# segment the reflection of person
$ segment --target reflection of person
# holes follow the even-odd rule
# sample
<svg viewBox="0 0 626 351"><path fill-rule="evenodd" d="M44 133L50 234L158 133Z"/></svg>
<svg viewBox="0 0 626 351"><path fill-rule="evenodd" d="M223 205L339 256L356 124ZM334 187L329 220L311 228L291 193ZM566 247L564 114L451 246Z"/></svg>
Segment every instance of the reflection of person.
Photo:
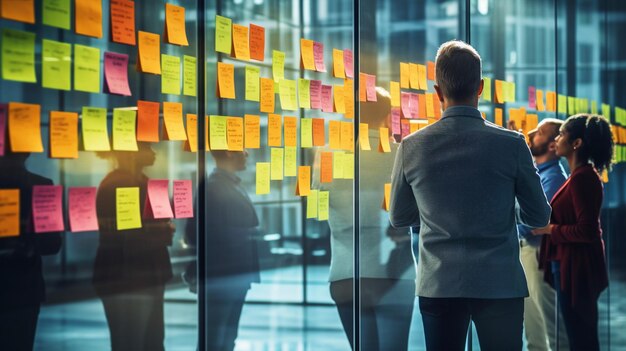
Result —
<svg viewBox="0 0 626 351"><path fill-rule="evenodd" d="M536 235L544 234L540 256L540 266L544 269L546 281L558 289L560 286L560 304L569 340L571 350L599 350L598 329L598 312L597 301L600 294L608 285L608 279L600 221L600 211L603 199L603 187L598 173L610 168L613 151L613 142L609 124L604 117L583 114L569 117L561 128L556 147L557 155L567 158L571 172L570 178L557 192L551 202L553 209L550 226L532 231ZM560 274L560 281L555 281L553 270Z"/></svg>
<svg viewBox="0 0 626 351"><path fill-rule="evenodd" d="M391 224L397 227L421 225L420 230L417 291L428 350L463 350L470 319L476 326L482 350L522 350L523 298L529 295L519 255L519 245L515 220L517 199L520 205L517 211L521 222L532 227L542 227L548 222L550 210L526 142L521 134L501 128L483 119L477 107L482 88L480 57L473 47L459 41L452 41L443 44L438 50L436 62L436 90L444 110L441 120L406 137L399 146L393 171L390 210Z"/></svg>
<svg viewBox="0 0 626 351"><path fill-rule="evenodd" d="M247 152L222 151L214 150L210 152L215 159L216 167L207 179L206 190L206 210L205 214L207 231L206 262L206 299L208 315L206 337L209 350L234 351L238 330L238 326L246 295L252 284L260 281L258 254L255 237L258 232L259 221L254 207L245 189L241 184L241 179L234 174L246 169ZM186 242L194 247L196 242L195 221L189 220L186 232ZM193 270L188 271L189 276L184 277L189 281L195 281Z"/></svg>
<svg viewBox="0 0 626 351"><path fill-rule="evenodd" d="M331 231L331 245L330 288L331 296L335 302L346 334L352 347L354 346L353 333L353 294L354 274L359 274L361 285L361 319L360 323L361 333L360 345L362 350L406 350L408 346L408 337L412 314L415 288L413 263L410 238L407 227L400 230L389 228L388 215L381 209L384 193L384 184L389 182L395 152L397 148L396 144L392 144L392 153L379 153L375 151L365 151L360 153L360 168L364 170L360 179L360 221L359 225L360 249L360 272L353 272L353 181L343 180L335 180L331 183L314 184L314 187L330 191L330 209L329 224ZM368 123L370 145L375 148L379 141L379 127L388 127L391 101L389 93L381 88L377 88L377 102L365 104L362 109L361 122ZM317 174L313 178L316 183L319 178ZM386 253L390 254L388 260L384 257ZM387 247L394 247L391 251Z"/></svg>
<svg viewBox="0 0 626 351"><path fill-rule="evenodd" d="M56 254L61 248L61 238L60 233L34 233L34 227L32 215L32 188L36 185L53 185L51 180L30 172L25 168L25 162L30 154L26 153L16 153L6 150L4 156L0 158L0 189L20 189L20 235L16 237L8 237L0 238L0 280L2 284L0 291L0 350L33 350L36 328L41 304L45 297L45 286L42 271L42 261L41 256Z"/></svg>
<svg viewBox="0 0 626 351"><path fill-rule="evenodd" d="M172 278L172 269L168 249L172 242L174 227L170 219L142 219L142 228L118 231L116 227L116 189L122 187L138 187L140 191L140 209L144 208L147 189L148 178L143 172L144 168L153 165L156 156L148 143L139 143L139 152L114 151L102 155L112 157L117 167L103 179L99 186L96 199L98 220L100 229L99 244L94 265L93 283L97 294L102 300L110 333L112 350L164 350L164 319L163 310L165 283Z"/></svg>
<svg viewBox="0 0 626 351"><path fill-rule="evenodd" d="M543 271L539 268L537 259L541 242L541 238L533 236L530 227L523 225L518 225L518 231L520 239L521 260L526 276L530 296L525 299L524 310L524 328L529 350L557 350L555 314L555 291L543 279ZM530 150L537 166L542 186L547 198L551 199L565 181L567 177L556 153L556 144L555 139L559 133L559 128L563 124L562 120L548 118L541 121L537 127L528 133ZM559 350L569 350L564 324L559 322Z"/></svg>

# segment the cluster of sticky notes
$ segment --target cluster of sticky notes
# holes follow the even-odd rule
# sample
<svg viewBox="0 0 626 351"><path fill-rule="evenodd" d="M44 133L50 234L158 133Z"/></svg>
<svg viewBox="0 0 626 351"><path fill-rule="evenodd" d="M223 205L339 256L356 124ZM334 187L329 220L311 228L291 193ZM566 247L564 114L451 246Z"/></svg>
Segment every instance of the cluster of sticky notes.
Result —
<svg viewBox="0 0 626 351"><path fill-rule="evenodd" d="M354 73L353 52L348 49L342 50L334 48L333 51L333 77L338 78L354 78Z"/></svg>
<svg viewBox="0 0 626 351"><path fill-rule="evenodd" d="M301 57L300 61L302 67L306 70L321 72L326 72L326 67L324 61L324 47L323 43L318 42L311 40L302 38L300 41L300 53Z"/></svg>
<svg viewBox="0 0 626 351"><path fill-rule="evenodd" d="M315 189L311 189L309 194L307 197L306 214L306 218L312 219L316 219L320 221L329 220L330 196L330 192Z"/></svg>
<svg viewBox="0 0 626 351"><path fill-rule="evenodd" d="M506 102L515 102L516 96L516 86L514 82L510 82L501 80L495 80L495 103L502 104Z"/></svg>
<svg viewBox="0 0 626 351"><path fill-rule="evenodd" d="M249 27L237 24L233 24L231 19L216 14L215 21L215 51L230 55L238 59L246 61L253 60L264 61L265 51L265 28L251 23Z"/></svg>
<svg viewBox="0 0 626 351"><path fill-rule="evenodd" d="M143 218L157 219L172 218L188 218L193 217L193 207L191 189L191 180L174 180L174 194L173 192L174 211L173 212L169 195L169 180L165 179L149 179L147 186L146 199L143 211Z"/></svg>
<svg viewBox="0 0 626 351"><path fill-rule="evenodd" d="M408 63L400 62L400 88L404 89L427 90L428 88L427 82L428 78L427 69L427 65L418 64L414 63Z"/></svg>

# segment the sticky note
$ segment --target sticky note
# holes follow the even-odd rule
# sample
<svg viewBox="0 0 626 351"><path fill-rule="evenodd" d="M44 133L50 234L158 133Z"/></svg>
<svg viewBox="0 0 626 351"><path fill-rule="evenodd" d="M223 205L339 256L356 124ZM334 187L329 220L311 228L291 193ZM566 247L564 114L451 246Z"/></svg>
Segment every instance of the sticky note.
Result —
<svg viewBox="0 0 626 351"><path fill-rule="evenodd" d="M28 32L4 28L2 31L2 78L6 80L35 83L36 82L35 69L35 34Z"/></svg>
<svg viewBox="0 0 626 351"><path fill-rule="evenodd" d="M297 177L297 149L295 146L291 147L289 146L285 146L284 151L284 177Z"/></svg>
<svg viewBox="0 0 626 351"><path fill-rule="evenodd" d="M98 38L102 37L102 0L75 0L75 33Z"/></svg>
<svg viewBox="0 0 626 351"><path fill-rule="evenodd" d="M249 31L249 28L243 25L233 24L232 32L232 36L234 51L234 57L241 60L249 61L250 59L249 39L248 35Z"/></svg>
<svg viewBox="0 0 626 351"><path fill-rule="evenodd" d="M329 147L332 149L337 150L341 149L342 146L341 141L341 121L331 120L329 122Z"/></svg>
<svg viewBox="0 0 626 351"><path fill-rule="evenodd" d="M594 114L598 114L598 106L596 101L591 101L591 113Z"/></svg>
<svg viewBox="0 0 626 351"><path fill-rule="evenodd" d="M569 114L573 114L577 112L576 105L576 100L574 97L568 96L567 97L567 102L568 108L567 110Z"/></svg>
<svg viewBox="0 0 626 351"><path fill-rule="evenodd" d="M311 189L308 196L307 195L306 214L306 218L311 219L315 219L317 218L318 208L318 190L316 189Z"/></svg>
<svg viewBox="0 0 626 351"><path fill-rule="evenodd" d="M366 82L366 89L367 101L377 101L376 90L376 76L372 75L367 75Z"/></svg>
<svg viewBox="0 0 626 351"><path fill-rule="evenodd" d="M135 32L135 11L134 2L129 0L110 0L110 7L112 42L113 42L131 45L136 45Z"/></svg>
<svg viewBox="0 0 626 351"><path fill-rule="evenodd" d="M355 114L354 86L354 82L353 79L347 78L344 81L343 93L344 97L344 117L349 119L353 119Z"/></svg>
<svg viewBox="0 0 626 351"><path fill-rule="evenodd" d="M161 90L162 94L169 94L180 95L180 84L181 74L180 61L180 57L163 54L161 56Z"/></svg>
<svg viewBox="0 0 626 351"><path fill-rule="evenodd" d="M210 146L211 150L228 150L228 139L227 135L228 125L228 117L212 115L210 118L209 128L210 138Z"/></svg>
<svg viewBox="0 0 626 351"><path fill-rule="evenodd" d="M435 62L429 61L427 63L427 79L433 81L436 79L436 75Z"/></svg>
<svg viewBox="0 0 626 351"><path fill-rule="evenodd" d="M82 107L82 128L83 144L86 151L109 151L110 147L108 135L107 121L106 119L107 111L105 108L89 107Z"/></svg>
<svg viewBox="0 0 626 351"><path fill-rule="evenodd" d="M561 95L562 94L558 94L558 113L567 113L567 107L568 109L567 102L567 96Z"/></svg>
<svg viewBox="0 0 626 351"><path fill-rule="evenodd" d="M163 102L163 111L164 133L164 138L167 140L187 140L185 129L183 123L183 108L182 103L172 102Z"/></svg>
<svg viewBox="0 0 626 351"><path fill-rule="evenodd" d="M354 173L355 168L354 153L345 153L343 156L344 168L343 173L344 171L344 179L354 179Z"/></svg>
<svg viewBox="0 0 626 351"><path fill-rule="evenodd" d="M366 102L367 100L367 80L368 74L363 73L359 73L359 102Z"/></svg>
<svg viewBox="0 0 626 351"><path fill-rule="evenodd" d="M32 210L34 229L35 233L56 232L64 230L62 197L63 199L63 189L61 185L34 185L32 189Z"/></svg>
<svg viewBox="0 0 626 351"><path fill-rule="evenodd" d="M340 85L334 85L334 92L333 96L334 106L334 110L339 113L345 113L345 103L344 86Z"/></svg>
<svg viewBox="0 0 626 351"><path fill-rule="evenodd" d="M96 93L100 92L100 49L76 44L74 46L74 89L77 91Z"/></svg>
<svg viewBox="0 0 626 351"><path fill-rule="evenodd" d="M344 177L343 173L344 169L344 165L343 160L344 152L342 151L335 151L333 155L333 178L336 179L343 179Z"/></svg>
<svg viewBox="0 0 626 351"><path fill-rule="evenodd" d="M173 180L173 198L174 210L175 218L193 218L194 214L193 207L192 188L192 184L191 180Z"/></svg>
<svg viewBox="0 0 626 351"><path fill-rule="evenodd" d="M227 64L222 62L218 62L218 80L217 93L218 97L223 98L235 99L235 93L234 70L234 64Z"/></svg>
<svg viewBox="0 0 626 351"><path fill-rule="evenodd" d="M43 24L46 25L68 30L70 29L70 24L71 20L70 13L70 0L43 0L42 6L43 18Z"/></svg>
<svg viewBox="0 0 626 351"><path fill-rule="evenodd" d="M527 114L526 117L525 134L529 133L527 132L534 129L538 126L538 115L536 114Z"/></svg>
<svg viewBox="0 0 626 351"><path fill-rule="evenodd" d="M279 93L282 110L288 110L293 111L297 110L297 99L296 82L295 80L281 79L279 83Z"/></svg>
<svg viewBox="0 0 626 351"><path fill-rule="evenodd" d="M399 82L390 81L390 85L391 105L393 107L400 107L401 103L400 96L401 96L400 91L400 86Z"/></svg>
<svg viewBox="0 0 626 351"><path fill-rule="evenodd" d="M354 78L354 71L353 54L352 50L347 49L343 51L344 66L345 70L345 74L347 78Z"/></svg>
<svg viewBox="0 0 626 351"><path fill-rule="evenodd" d="M322 85L321 90L321 95L322 111L325 112L333 112L332 88L332 86L330 85Z"/></svg>
<svg viewBox="0 0 626 351"><path fill-rule="evenodd" d="M335 49L333 49L333 77L340 78L345 78L344 54L343 50Z"/></svg>
<svg viewBox="0 0 626 351"><path fill-rule="evenodd" d="M285 78L284 77L285 53L280 51L274 50L273 51L272 62L272 66L273 78L276 83Z"/></svg>
<svg viewBox="0 0 626 351"><path fill-rule="evenodd" d="M401 113L400 108L394 107L392 108L391 109L391 126L392 134L396 135L400 135L401 133Z"/></svg>
<svg viewBox="0 0 626 351"><path fill-rule="evenodd" d="M254 60L260 61L264 61L265 45L265 31L264 27L256 25L251 23L249 31L249 42L250 58Z"/></svg>
<svg viewBox="0 0 626 351"><path fill-rule="evenodd" d="M371 146L369 140L369 127L367 123L360 123L359 126L359 141L360 149L363 151L367 151L371 150Z"/></svg>
<svg viewBox="0 0 626 351"><path fill-rule="evenodd" d="M96 207L96 197L97 187L70 187L68 191L68 203L70 231L75 232L94 231L98 230L98 225Z"/></svg>
<svg viewBox="0 0 626 351"><path fill-rule="evenodd" d="M198 130L197 115L188 113L186 116L186 123L187 139L184 143L183 148L184 151L194 152L198 152Z"/></svg>
<svg viewBox="0 0 626 351"><path fill-rule="evenodd" d="M351 122L341 121L341 149L351 151L354 149L354 123Z"/></svg>
<svg viewBox="0 0 626 351"><path fill-rule="evenodd" d="M71 90L71 44L44 39L42 41L42 86L47 88L63 90Z"/></svg>
<svg viewBox="0 0 626 351"><path fill-rule="evenodd" d="M415 119L420 117L419 116L419 94L414 93L410 93L409 96L409 110L411 114L411 117ZM438 100L437 96L434 93L434 100ZM435 112L437 108L437 104L435 104Z"/></svg>
<svg viewBox="0 0 626 351"><path fill-rule="evenodd" d="M284 152L283 148L271 148L270 156L271 164L271 169L270 180L283 180L284 160Z"/></svg>
<svg viewBox="0 0 626 351"><path fill-rule="evenodd" d="M260 116L247 114L244 116L245 134L245 143L244 147L247 149L256 149L260 148Z"/></svg>
<svg viewBox="0 0 626 351"><path fill-rule="evenodd" d="M113 150L128 151L138 151L138 148L136 140L136 111L116 108L113 111L112 135L113 141Z"/></svg>
<svg viewBox="0 0 626 351"><path fill-rule="evenodd" d="M426 111L427 117L435 117L434 100L435 98L433 93L427 93L425 94L426 98Z"/></svg>
<svg viewBox="0 0 626 351"><path fill-rule="evenodd" d="M409 77L410 87L413 89L419 89L419 72L418 65L413 63L409 63Z"/></svg>
<svg viewBox="0 0 626 351"><path fill-rule="evenodd" d="M324 220L328 220L329 218L329 191L319 191L318 196L318 220L322 221Z"/></svg>
<svg viewBox="0 0 626 351"><path fill-rule="evenodd" d="M245 66L245 99L249 101L260 101L260 68L255 66Z"/></svg>
<svg viewBox="0 0 626 351"><path fill-rule="evenodd" d="M270 171L271 167L269 162L256 162L256 194L259 195L270 194Z"/></svg>
<svg viewBox="0 0 626 351"><path fill-rule="evenodd" d="M183 57L183 95L187 96L191 96L195 97L197 94L197 73L196 64L197 60L196 57L185 55Z"/></svg>
<svg viewBox="0 0 626 351"><path fill-rule="evenodd" d="M275 114L268 114L268 146L272 147L273 146L279 147L282 146L282 116Z"/></svg>
<svg viewBox="0 0 626 351"><path fill-rule="evenodd" d="M297 146L297 122L298 118L291 116L285 116L283 121L284 129L284 143L285 147L293 147Z"/></svg>
<svg viewBox="0 0 626 351"><path fill-rule="evenodd" d="M137 141L152 142L159 142L159 118L160 104L157 102L152 102L139 100L137 103Z"/></svg>
<svg viewBox="0 0 626 351"><path fill-rule="evenodd" d="M300 143L302 148L311 148L313 145L313 120L310 118L301 118L300 121L301 126L300 131L301 131L300 136Z"/></svg>
<svg viewBox="0 0 626 351"><path fill-rule="evenodd" d="M116 216L117 230L124 230L141 228L140 203L140 194L139 187L118 187L116 190Z"/></svg>
<svg viewBox="0 0 626 351"><path fill-rule="evenodd" d="M298 177L297 179L295 195L302 196L308 196L311 191L310 187L311 179L311 166L298 166Z"/></svg>
<svg viewBox="0 0 626 351"><path fill-rule="evenodd" d="M43 146L41 136L40 122L41 118L40 113L41 108L39 104L12 103L8 103L8 114L9 144L13 152L43 152Z"/></svg>
<svg viewBox="0 0 626 351"><path fill-rule="evenodd" d="M275 108L275 102L274 83L272 79L266 78L260 78L261 90L260 112L273 113Z"/></svg>
<svg viewBox="0 0 626 351"><path fill-rule="evenodd" d="M405 89L409 89L410 87L410 68L408 63L405 63L401 62L400 65L400 87Z"/></svg>
<svg viewBox="0 0 626 351"><path fill-rule="evenodd" d="M322 84L321 80L311 80L309 84L310 98L310 108L313 109L320 109L322 108L321 97L321 90Z"/></svg>
<svg viewBox="0 0 626 351"><path fill-rule="evenodd" d="M184 46L189 46L186 34L185 23L186 23L185 16L185 8L168 3L166 3L166 12L165 29L164 40L169 43Z"/></svg>
<svg viewBox="0 0 626 351"><path fill-rule="evenodd" d="M385 183L384 186L384 194L383 198L382 209L386 211L389 211L390 201L391 187L391 183Z"/></svg>
<svg viewBox="0 0 626 351"><path fill-rule="evenodd" d="M401 108L402 114L404 118L412 118L410 107L410 94L407 92L401 92Z"/></svg>
<svg viewBox="0 0 626 351"><path fill-rule="evenodd" d="M215 20L216 29L215 30L215 48L216 52L221 52L230 55L231 51L232 35L232 19L216 15Z"/></svg>
<svg viewBox="0 0 626 351"><path fill-rule="evenodd" d="M485 77L483 77L483 81L484 81L483 85L482 98L486 101L491 101L492 99L492 85L491 78Z"/></svg>
<svg viewBox="0 0 626 351"><path fill-rule="evenodd" d="M14 236L19 236L20 232L20 189L0 189L0 238Z"/></svg>
<svg viewBox="0 0 626 351"><path fill-rule="evenodd" d="M500 80L495 80L495 102L499 104L501 104L505 102L504 88L504 82Z"/></svg>
<svg viewBox="0 0 626 351"><path fill-rule="evenodd" d="M7 104L0 104L0 156L4 156L5 150L6 141L5 138L6 134L7 118Z"/></svg>
<svg viewBox="0 0 626 351"><path fill-rule="evenodd" d="M310 93L310 80L301 78L298 81L299 108L309 109L311 104Z"/></svg>
<svg viewBox="0 0 626 351"><path fill-rule="evenodd" d="M130 97L131 93L128 81L128 55L110 52L104 52L104 68L105 82L104 91L112 94L116 94Z"/></svg>
<svg viewBox="0 0 626 351"><path fill-rule="evenodd" d="M229 151L243 151L244 147L244 122L242 118L238 117L227 117L227 142Z"/></svg>
<svg viewBox="0 0 626 351"><path fill-rule="evenodd" d="M494 123L499 126L504 126L503 123L503 112L502 108L495 108L495 112Z"/></svg>
<svg viewBox="0 0 626 351"><path fill-rule="evenodd" d="M384 127L380 127L379 130L379 144L378 151L380 152L387 153L391 152L390 147L389 136L389 132L388 128Z"/></svg>
<svg viewBox="0 0 626 351"><path fill-rule="evenodd" d="M333 176L333 152L322 152L320 160L320 183L327 183L332 182Z"/></svg>
<svg viewBox="0 0 626 351"><path fill-rule="evenodd" d="M321 118L313 118L312 124L313 134L313 146L323 146L326 144L325 137L325 120Z"/></svg>
<svg viewBox="0 0 626 351"><path fill-rule="evenodd" d="M147 184L146 199L144 207L144 218L151 218L157 219L170 218L174 217L169 198L169 180L165 179L149 179Z"/></svg>
<svg viewBox="0 0 626 351"><path fill-rule="evenodd" d="M302 67L306 70L310 70L315 71L315 64L313 46L313 41L306 39L300 39L300 54Z"/></svg>
<svg viewBox="0 0 626 351"><path fill-rule="evenodd" d="M1 17L6 19L13 20L26 23L35 24L35 17L34 0L3 0L0 4L0 13Z"/></svg>
<svg viewBox="0 0 626 351"><path fill-rule="evenodd" d="M70 112L50 111L49 123L50 127L50 158L78 158L78 114Z"/></svg>
<svg viewBox="0 0 626 351"><path fill-rule="evenodd" d="M326 69L324 61L324 46L322 43L318 42L314 42L313 47L315 66L316 71L321 72L326 72Z"/></svg>
<svg viewBox="0 0 626 351"><path fill-rule="evenodd" d="M161 74L160 55L160 36L157 34L140 31L138 31L138 53L137 68L140 72L156 74Z"/></svg>
<svg viewBox="0 0 626 351"><path fill-rule="evenodd" d="M426 95L424 94L418 94L418 105L419 110L418 117L423 119L427 118L426 103Z"/></svg>
<svg viewBox="0 0 626 351"><path fill-rule="evenodd" d="M418 80L419 89L422 90L426 90L428 89L427 80L427 70L426 65L424 65L418 64L418 74L419 82Z"/></svg>

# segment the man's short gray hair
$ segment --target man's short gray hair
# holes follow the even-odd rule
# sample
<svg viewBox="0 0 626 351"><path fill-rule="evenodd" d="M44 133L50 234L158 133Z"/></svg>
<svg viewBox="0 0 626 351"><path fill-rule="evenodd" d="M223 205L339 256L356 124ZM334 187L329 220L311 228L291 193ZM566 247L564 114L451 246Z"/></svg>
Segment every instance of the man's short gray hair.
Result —
<svg viewBox="0 0 626 351"><path fill-rule="evenodd" d="M443 95L447 98L453 101L461 101L469 99L475 96L478 92L482 75L481 58L477 51L470 45L461 41L453 40L445 43L440 46L437 53L436 62L436 81Z"/></svg>

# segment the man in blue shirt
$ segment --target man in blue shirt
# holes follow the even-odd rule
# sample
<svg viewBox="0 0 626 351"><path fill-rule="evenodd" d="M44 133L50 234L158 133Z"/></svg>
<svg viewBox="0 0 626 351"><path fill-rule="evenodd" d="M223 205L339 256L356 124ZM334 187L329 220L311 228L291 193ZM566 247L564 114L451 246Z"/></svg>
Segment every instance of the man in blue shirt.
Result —
<svg viewBox="0 0 626 351"><path fill-rule="evenodd" d="M521 260L526 276L530 296L525 299L524 312L524 325L529 351L538 350L556 350L555 295L555 291L543 279L543 273L538 266L538 257L542 236L532 236L531 228L522 224L518 224L518 228L521 250ZM555 139L563 122L557 119L549 118L541 121L537 128L529 132L529 146L537 167L543 189L549 201L566 180L567 176L555 152ZM559 350L569 350L567 335L563 322L560 323Z"/></svg>

